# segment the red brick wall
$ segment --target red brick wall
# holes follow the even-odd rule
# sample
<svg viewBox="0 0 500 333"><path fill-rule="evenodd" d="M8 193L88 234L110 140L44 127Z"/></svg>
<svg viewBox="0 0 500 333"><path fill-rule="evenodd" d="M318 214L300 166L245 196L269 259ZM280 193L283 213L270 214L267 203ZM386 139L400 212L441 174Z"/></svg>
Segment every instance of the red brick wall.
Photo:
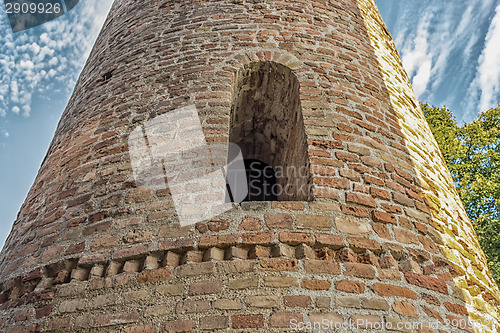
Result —
<svg viewBox="0 0 500 333"><path fill-rule="evenodd" d="M314 322L326 318L335 322L362 319L373 323L428 322L432 319L469 318L460 291L451 280L455 273L442 253L439 236L430 222L428 203L420 196L421 189L411 159L359 9L356 1L120 1L116 1L62 118L46 158L0 256L0 309L4 319L0 325L2 331L148 332L216 330L285 331L292 320ZM246 202L208 222L180 228L169 190L154 191L138 188L134 181L127 144L128 133L150 119L179 107L196 104L208 141L228 141L231 105L238 72L249 62L270 61L289 67L300 81L300 96L314 187L312 202ZM454 328L443 331L463 332Z"/></svg>

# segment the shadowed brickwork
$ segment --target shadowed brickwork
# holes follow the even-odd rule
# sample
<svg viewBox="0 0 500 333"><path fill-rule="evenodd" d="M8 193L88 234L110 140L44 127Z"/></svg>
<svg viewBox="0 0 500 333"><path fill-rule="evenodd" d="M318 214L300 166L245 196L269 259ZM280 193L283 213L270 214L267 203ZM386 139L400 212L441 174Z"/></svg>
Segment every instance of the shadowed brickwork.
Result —
<svg viewBox="0 0 500 333"><path fill-rule="evenodd" d="M191 331L290 332L290 320L318 323L324 318L336 323L361 320L368 328L354 331L382 332L368 325L426 324L403 332L437 332L429 323L450 320L486 319L490 327L476 331L494 332L493 323L499 316L499 294L436 144L423 117L397 53L372 0L245 1L219 0L158 1L116 0L65 111L48 152L0 256L0 330L7 332L187 332ZM127 143L128 135L137 127L161 114L195 104L208 142L227 142L234 133L261 131L275 137L276 145L293 152L280 161L272 147L261 147L272 163L309 164L312 189L310 201L245 202L212 220L181 228L169 190L140 189L134 180ZM251 117L247 101L238 99L243 80L254 72L271 74L285 81L274 85L288 108L269 105L262 123L275 120L282 128L237 127L237 117ZM459 327L441 328L441 332L467 332ZM250 85L252 94L265 93L266 89Z"/></svg>

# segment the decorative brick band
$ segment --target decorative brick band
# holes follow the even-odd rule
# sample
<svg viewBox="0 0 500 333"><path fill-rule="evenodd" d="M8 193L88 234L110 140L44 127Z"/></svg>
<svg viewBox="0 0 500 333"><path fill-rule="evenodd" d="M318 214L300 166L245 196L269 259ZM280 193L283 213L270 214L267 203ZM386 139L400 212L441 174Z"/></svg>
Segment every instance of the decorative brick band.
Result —
<svg viewBox="0 0 500 333"><path fill-rule="evenodd" d="M433 258L425 251L415 248L406 249L399 245L390 243L382 245L375 241L356 237L347 237L346 242L341 235L303 233L299 232L278 232L279 243L274 243L274 232L246 234L241 235L246 245L236 245L236 235L224 235L203 237L196 248L192 239L179 239L170 243L168 251L149 252L149 246L141 245L142 251L115 251L112 261L104 255L97 254L68 259L37 268L24 276L15 278L3 283L3 289L0 295L0 304L9 307L32 301L33 297L32 293L43 293L55 286L62 285L75 281L85 281L97 278L108 278L124 273L139 273L137 278L139 282L167 279L173 273L181 276L199 268L201 273L213 273L214 267L224 267L228 264L210 264L214 262L229 262L237 266L253 258L263 271L297 271L299 267L299 260L304 260L305 271L320 273L340 274L342 264L344 275L372 279L376 277L380 279L399 280L404 276L408 283L449 295L445 277L453 272L446 260ZM432 274L441 275L442 279L430 277L422 274Z"/></svg>

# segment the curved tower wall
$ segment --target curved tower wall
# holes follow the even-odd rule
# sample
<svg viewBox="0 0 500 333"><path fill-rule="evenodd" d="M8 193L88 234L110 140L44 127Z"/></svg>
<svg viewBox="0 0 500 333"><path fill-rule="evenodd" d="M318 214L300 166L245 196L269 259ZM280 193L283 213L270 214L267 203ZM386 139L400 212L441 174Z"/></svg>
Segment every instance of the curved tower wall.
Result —
<svg viewBox="0 0 500 333"><path fill-rule="evenodd" d="M413 331L436 332L431 324L448 320L482 320L490 326L477 331L495 332L499 294L436 144L423 117L400 60L373 1L367 0L281 2L277 1L122 1L115 2L56 131L55 137L0 256L0 306L2 331L147 332L218 330L239 331L287 331L292 323L359 322L366 332L381 332L375 328L415 323ZM308 150L300 154L300 134L294 145L301 160L306 155L313 187L309 201L245 202L211 220L184 227L179 224L170 189L143 189L135 182L128 146L129 133L155 118L182 107L196 105L207 142L228 142L239 79L246 70L261 62L288 67L299 82L300 109ZM440 326L443 332L466 332L459 328Z"/></svg>

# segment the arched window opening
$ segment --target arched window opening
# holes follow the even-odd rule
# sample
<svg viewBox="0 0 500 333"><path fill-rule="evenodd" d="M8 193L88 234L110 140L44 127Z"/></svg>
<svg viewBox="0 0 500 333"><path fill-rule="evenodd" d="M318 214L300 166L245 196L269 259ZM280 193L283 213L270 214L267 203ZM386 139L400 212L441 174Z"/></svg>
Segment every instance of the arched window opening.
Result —
<svg viewBox="0 0 500 333"><path fill-rule="evenodd" d="M229 141L240 147L245 163L249 193L244 201L306 201L312 199L311 191L306 137L300 102L299 81L290 68L274 62L255 62L247 65L240 71L236 84L231 114L231 124ZM266 191L272 189L271 194L265 195ZM256 190L260 185L260 191Z"/></svg>

